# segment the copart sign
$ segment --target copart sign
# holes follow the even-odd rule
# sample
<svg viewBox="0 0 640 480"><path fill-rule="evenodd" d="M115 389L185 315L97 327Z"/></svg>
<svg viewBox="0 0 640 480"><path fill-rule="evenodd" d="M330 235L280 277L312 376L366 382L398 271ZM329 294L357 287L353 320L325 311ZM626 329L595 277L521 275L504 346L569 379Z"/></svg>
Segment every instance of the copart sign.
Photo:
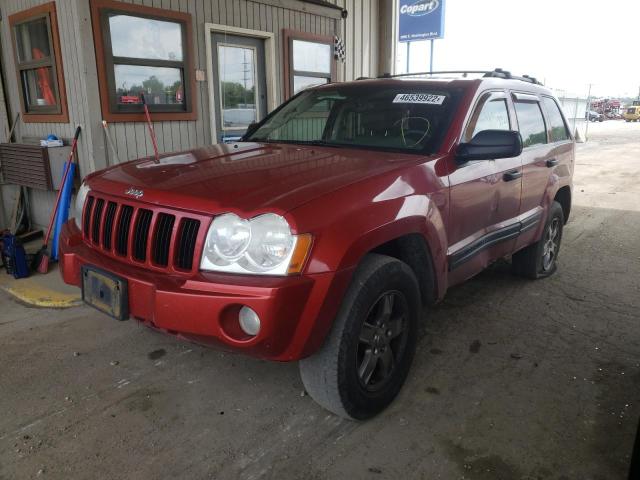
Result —
<svg viewBox="0 0 640 480"><path fill-rule="evenodd" d="M403 42L428 39L443 38L444 34L444 0L399 0L399 41Z"/></svg>

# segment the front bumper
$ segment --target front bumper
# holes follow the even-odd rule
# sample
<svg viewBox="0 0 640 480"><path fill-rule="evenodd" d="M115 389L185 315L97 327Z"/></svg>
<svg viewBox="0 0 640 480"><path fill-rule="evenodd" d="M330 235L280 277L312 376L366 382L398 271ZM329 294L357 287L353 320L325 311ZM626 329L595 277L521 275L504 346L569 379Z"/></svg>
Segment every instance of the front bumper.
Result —
<svg viewBox="0 0 640 480"><path fill-rule="evenodd" d="M81 233L74 222L70 221L64 225L60 235L59 260L61 274L65 283L81 286L81 265L93 265L128 280L129 311L131 316L155 328L200 342L220 344L259 357L283 361L297 360L311 354L320 347L335 315L351 275L351 270L287 277L265 277L218 274L201 272L194 276L181 276L154 272L104 256L84 243ZM261 320L261 329L256 337L245 337L239 329L237 323L238 313L243 304L257 312Z"/></svg>

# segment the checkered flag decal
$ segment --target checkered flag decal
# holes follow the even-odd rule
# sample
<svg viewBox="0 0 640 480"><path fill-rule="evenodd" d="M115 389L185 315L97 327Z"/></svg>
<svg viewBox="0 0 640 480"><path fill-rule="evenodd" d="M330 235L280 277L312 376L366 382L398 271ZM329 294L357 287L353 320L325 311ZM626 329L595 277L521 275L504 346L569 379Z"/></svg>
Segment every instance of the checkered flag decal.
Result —
<svg viewBox="0 0 640 480"><path fill-rule="evenodd" d="M346 58L346 49L343 41L340 37L336 36L334 38L334 55L335 59L344 62Z"/></svg>

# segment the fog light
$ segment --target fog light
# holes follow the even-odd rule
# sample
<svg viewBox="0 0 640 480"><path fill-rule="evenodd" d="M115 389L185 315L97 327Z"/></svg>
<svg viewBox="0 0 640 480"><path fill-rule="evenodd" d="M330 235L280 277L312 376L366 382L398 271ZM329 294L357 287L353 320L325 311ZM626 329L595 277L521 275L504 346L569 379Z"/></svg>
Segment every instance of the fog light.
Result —
<svg viewBox="0 0 640 480"><path fill-rule="evenodd" d="M256 312L247 306L243 306L240 311L239 316L239 322L242 329L245 333L251 336L256 336L260 329L260 321L259 317Z"/></svg>

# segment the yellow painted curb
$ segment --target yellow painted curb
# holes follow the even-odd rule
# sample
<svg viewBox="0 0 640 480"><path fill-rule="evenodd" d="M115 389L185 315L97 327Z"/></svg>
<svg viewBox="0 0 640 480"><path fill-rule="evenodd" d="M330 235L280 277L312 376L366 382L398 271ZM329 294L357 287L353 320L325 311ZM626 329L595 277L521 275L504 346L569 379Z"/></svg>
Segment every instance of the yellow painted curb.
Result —
<svg viewBox="0 0 640 480"><path fill-rule="evenodd" d="M82 304L80 295L58 292L39 285L31 279L27 278L19 281L12 282L11 285L5 283L0 285L2 289L20 301L32 306L48 308L68 308Z"/></svg>

